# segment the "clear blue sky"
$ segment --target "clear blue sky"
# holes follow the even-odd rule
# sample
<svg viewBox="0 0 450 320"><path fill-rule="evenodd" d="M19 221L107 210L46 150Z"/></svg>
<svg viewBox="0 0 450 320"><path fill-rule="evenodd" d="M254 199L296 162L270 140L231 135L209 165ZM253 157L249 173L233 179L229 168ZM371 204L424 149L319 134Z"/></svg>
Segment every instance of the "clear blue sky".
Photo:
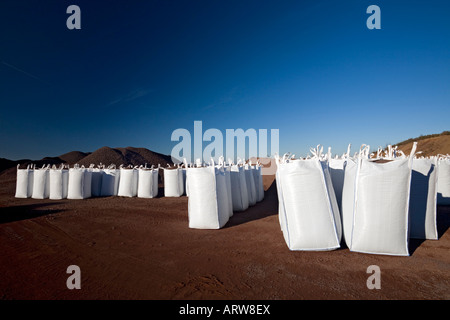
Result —
<svg viewBox="0 0 450 320"><path fill-rule="evenodd" d="M355 151L363 143L376 147L424 134L439 133L450 128L450 1L350 0L337 1L187 0L136 1L64 0L41 1L1 0L0 8L0 157L14 159L56 156L72 150L93 151L103 146L117 147L134 146L169 154L176 143L170 140L172 131L183 127L193 132L194 120L202 120L204 129L275 129L280 129L280 151L306 155L310 147L321 144L341 154L351 142ZM74 3L81 8L81 30L68 30L66 8ZM368 30L366 8L373 3L381 8L381 30Z"/></svg>

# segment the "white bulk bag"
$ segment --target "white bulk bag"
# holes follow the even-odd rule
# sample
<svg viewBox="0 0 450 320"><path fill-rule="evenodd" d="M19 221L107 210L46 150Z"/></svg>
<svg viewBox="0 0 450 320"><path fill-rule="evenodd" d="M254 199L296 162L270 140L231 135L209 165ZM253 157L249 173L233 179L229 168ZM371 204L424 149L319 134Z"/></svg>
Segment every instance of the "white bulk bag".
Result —
<svg viewBox="0 0 450 320"><path fill-rule="evenodd" d="M167 168L163 168L164 174L164 197L179 197L183 195L184 191L183 170L180 168L169 169Z"/></svg>
<svg viewBox="0 0 450 320"><path fill-rule="evenodd" d="M436 204L437 186L437 157L430 158L414 159L412 166L411 184L409 210L410 228L410 238L427 239L438 239L436 219L437 208Z"/></svg>
<svg viewBox="0 0 450 320"><path fill-rule="evenodd" d="M68 196L68 188L69 174L69 170L67 169L63 169L62 172L62 182L63 186L62 191L62 195L63 199L66 199ZM68 169L68 166L67 167Z"/></svg>
<svg viewBox="0 0 450 320"><path fill-rule="evenodd" d="M139 173L137 167L135 167L133 171L133 176L134 180L133 187L133 193L136 197L137 196L138 186L139 177Z"/></svg>
<svg viewBox="0 0 450 320"><path fill-rule="evenodd" d="M120 178L118 192L117 196L130 197L134 197L137 195L138 171L133 168L125 168L121 167L120 170Z"/></svg>
<svg viewBox="0 0 450 320"><path fill-rule="evenodd" d="M188 198L189 196L189 184L187 174L187 170L188 166L186 169L183 169L184 174L186 175L185 178L185 193Z"/></svg>
<svg viewBox="0 0 450 320"><path fill-rule="evenodd" d="M236 165L232 165L230 173L232 201L233 209L235 211L243 211L248 209L249 205L247 184L246 183L245 170L242 166Z"/></svg>
<svg viewBox="0 0 450 320"><path fill-rule="evenodd" d="M84 174L84 180L83 193L83 197L84 199L89 198L92 196L92 177L93 169L94 165L89 166L91 167L85 169Z"/></svg>
<svg viewBox="0 0 450 320"><path fill-rule="evenodd" d="M91 193L93 197L97 197L101 196L102 186L102 182L103 170L100 168L93 168L92 171L91 191Z"/></svg>
<svg viewBox="0 0 450 320"><path fill-rule="evenodd" d="M349 249L351 246L351 239L353 224L354 195L355 189L355 183L357 168L357 159L351 158L346 158L344 165L344 177L342 190L341 207L341 213L343 232L343 236L346 244Z"/></svg>
<svg viewBox="0 0 450 320"><path fill-rule="evenodd" d="M233 216L233 204L232 200L231 181L231 168L228 166L224 166L223 169L225 177L226 185L227 198L228 202L228 207L229 217Z"/></svg>
<svg viewBox="0 0 450 320"><path fill-rule="evenodd" d="M139 176L138 181L138 188L137 197L142 198L155 198L158 194L158 169L139 168L138 172Z"/></svg>
<svg viewBox="0 0 450 320"><path fill-rule="evenodd" d="M84 193L85 185L85 180L86 176L85 173L86 169L83 167L80 168L77 164L74 168L69 168L69 172L68 177L69 175L68 184L68 189L67 198L70 199L84 199L85 197L85 191Z"/></svg>
<svg viewBox="0 0 450 320"><path fill-rule="evenodd" d="M111 165L111 166L102 170L101 196L115 196L119 193L118 192L120 177L120 170L116 169L115 165Z"/></svg>
<svg viewBox="0 0 450 320"><path fill-rule="evenodd" d="M279 201L279 215L280 225L287 245L290 250L332 250L340 247L341 225L339 213L331 183L326 161L321 161L318 155L310 159L298 160L281 160L277 157L277 169L276 178Z"/></svg>
<svg viewBox="0 0 450 320"><path fill-rule="evenodd" d="M191 166L191 164L187 162L186 158L184 158L183 161L183 168L182 166L183 174L183 179L184 183L183 184L184 190L184 194L187 196L189 196L188 182L187 177L187 168Z"/></svg>
<svg viewBox="0 0 450 320"><path fill-rule="evenodd" d="M49 196L49 183L48 179L49 173L49 166L38 169L34 168L33 179L33 187L32 198L35 199L47 199Z"/></svg>
<svg viewBox="0 0 450 320"><path fill-rule="evenodd" d="M351 145L348 145L347 153L344 153L342 157L331 158L331 150L329 150L328 160L329 162L329 169L333 186L334 191L336 196L337 203L342 217L342 196L344 181L344 166L347 158L349 158Z"/></svg>
<svg viewBox="0 0 450 320"><path fill-rule="evenodd" d="M259 164L255 164L257 165L251 167L253 175L255 186L256 202L261 202L264 198L264 190L262 172L261 166Z"/></svg>
<svg viewBox="0 0 450 320"><path fill-rule="evenodd" d="M417 143L414 143L410 158L398 159L385 163L377 163L362 157L358 160L358 166L355 181L355 193L353 215L353 225L351 239L350 251L377 254L408 256L408 216L412 163Z"/></svg>
<svg viewBox="0 0 450 320"><path fill-rule="evenodd" d="M229 219L229 206L226 181L224 170L213 165L206 167L195 167L187 168L187 178L189 182L188 216L189 218L189 228L204 229L218 229L223 227Z"/></svg>
<svg viewBox="0 0 450 320"><path fill-rule="evenodd" d="M441 158L438 162L438 175L437 196L437 205L450 205L450 155L445 158Z"/></svg>
<svg viewBox="0 0 450 320"><path fill-rule="evenodd" d="M340 210L341 208L342 199L342 195L344 180L344 164L346 160L345 158L335 158L333 159L329 159L329 165L330 173L334 190L336 197L337 203Z"/></svg>
<svg viewBox="0 0 450 320"><path fill-rule="evenodd" d="M254 190L255 203L261 201L259 200L260 196L259 194L260 192L258 185L258 178L255 172L256 171L256 167L255 166L251 164L251 162L250 161L249 167L252 176L255 189Z"/></svg>
<svg viewBox="0 0 450 320"><path fill-rule="evenodd" d="M29 164L26 169L19 169L20 164L18 164L17 167L16 188L15 197L18 198L28 198L32 196L33 190L33 169L30 168Z"/></svg>
<svg viewBox="0 0 450 320"><path fill-rule="evenodd" d="M187 185L187 184L186 167L182 168L183 185L184 193L187 197L188 196Z"/></svg>
<svg viewBox="0 0 450 320"><path fill-rule="evenodd" d="M252 172L251 165L247 164L244 167L244 169L245 175L248 192L249 206L253 206L256 204L257 200L256 190L253 173Z"/></svg>
<svg viewBox="0 0 450 320"><path fill-rule="evenodd" d="M330 171L329 164L327 160L322 160L321 163L325 180L325 184L328 192L328 196L333 214L338 239L340 244L342 238L342 221L339 207L337 202L336 197L332 183Z"/></svg>
<svg viewBox="0 0 450 320"><path fill-rule="evenodd" d="M228 209L229 217L233 216L233 204L232 200L231 183L231 167L227 165L226 164L222 155L220 158L219 156L219 163L216 167L222 170L225 176L226 188L226 193L228 204Z"/></svg>
<svg viewBox="0 0 450 320"><path fill-rule="evenodd" d="M63 165L59 169L54 166L49 171L49 183L50 187L49 194L49 199L58 200L67 198L68 180L68 170L65 170Z"/></svg>
<svg viewBox="0 0 450 320"><path fill-rule="evenodd" d="M287 233L286 219L284 217L285 208L284 207L284 201L283 201L281 185L279 175L279 171L277 168L275 175L275 179L277 191L278 201L278 215L280 226L280 228L283 233L286 243L288 238L286 233ZM276 154L275 159L276 162L280 161L277 154Z"/></svg>

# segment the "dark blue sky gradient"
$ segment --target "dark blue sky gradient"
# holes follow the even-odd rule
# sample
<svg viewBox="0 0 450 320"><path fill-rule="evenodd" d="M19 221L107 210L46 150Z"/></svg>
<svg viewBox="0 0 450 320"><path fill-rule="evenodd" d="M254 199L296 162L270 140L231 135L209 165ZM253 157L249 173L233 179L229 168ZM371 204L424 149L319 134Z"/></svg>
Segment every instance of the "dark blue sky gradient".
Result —
<svg viewBox="0 0 450 320"><path fill-rule="evenodd" d="M280 151L306 155L310 147L320 144L332 147L333 153L343 153L351 142L355 152L363 142L375 148L423 134L439 133L450 128L450 1L364 1L257 1L241 0L79 1L41 1L1 0L0 5L0 157L14 159L56 156L72 150L92 151L103 146L117 147L134 146L169 154L176 143L170 140L172 131L184 127L192 132L195 120L203 120L203 128L232 129L280 129ZM381 8L381 30L370 30L366 28L367 6L375 4ZM66 9L71 3L81 7L81 30L68 30Z"/></svg>

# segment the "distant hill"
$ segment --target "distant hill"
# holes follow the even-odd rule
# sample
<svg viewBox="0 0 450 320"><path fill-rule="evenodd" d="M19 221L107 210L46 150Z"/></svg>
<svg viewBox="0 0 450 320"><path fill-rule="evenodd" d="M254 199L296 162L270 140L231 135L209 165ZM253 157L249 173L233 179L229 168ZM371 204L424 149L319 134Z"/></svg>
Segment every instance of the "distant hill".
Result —
<svg viewBox="0 0 450 320"><path fill-rule="evenodd" d="M147 164L148 166L160 164L162 166L166 166L173 163L170 155L166 155L149 150L145 148L133 148L135 147L117 148L103 147L93 152L72 151L56 157L45 157L39 160L34 160L26 159L14 161L8 159L0 158L0 172L10 168L15 167L20 163L20 168L24 168L30 164L34 164L38 167L49 164L51 165L68 164L72 166L76 164L87 166L94 164L96 165L103 164L107 166L114 163L116 166L125 165L143 165Z"/></svg>
<svg viewBox="0 0 450 320"><path fill-rule="evenodd" d="M393 145L394 146L398 146L398 149L403 151L406 155L410 154L412 147L414 141L417 141L417 151L422 151L421 155L426 156L434 156L440 154L450 154L450 131L445 131L439 134L434 134L422 136L415 138L411 138Z"/></svg>
<svg viewBox="0 0 450 320"><path fill-rule="evenodd" d="M93 152L77 162L78 164L86 166L93 164L97 165L101 163L107 166L107 165L114 164L118 166L122 164L127 165L143 165L147 164L148 166L161 164L161 166L165 166L172 161L170 156L154 152L145 148L133 148L135 147L117 148L103 147Z"/></svg>
<svg viewBox="0 0 450 320"><path fill-rule="evenodd" d="M99 165L101 163L107 166L114 163L116 166L125 165L156 165L166 166L173 163L170 155L166 155L143 148L128 147L124 148L112 148L105 146L93 152L72 151L56 157L48 157L38 160L23 159L14 161L0 157L0 172L10 168L15 167L19 164L22 169L29 164L34 164L39 167L49 164L54 165L65 163L71 166L77 164L87 166L91 164ZM410 152L414 141L418 141L418 146L417 151L422 151L422 156L429 156L441 154L450 154L450 131L445 131L439 134L433 134L411 138L393 145L408 155Z"/></svg>
<svg viewBox="0 0 450 320"><path fill-rule="evenodd" d="M59 156L59 160L60 159L66 163L72 165L77 163L81 160L86 157L90 154L89 152L87 153L79 151L72 151Z"/></svg>

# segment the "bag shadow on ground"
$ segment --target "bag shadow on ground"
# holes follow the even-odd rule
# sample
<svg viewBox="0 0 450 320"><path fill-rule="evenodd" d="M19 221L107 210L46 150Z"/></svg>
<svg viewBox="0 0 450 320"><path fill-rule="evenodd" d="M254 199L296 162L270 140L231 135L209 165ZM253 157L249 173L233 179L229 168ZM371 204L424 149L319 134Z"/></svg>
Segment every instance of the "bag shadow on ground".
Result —
<svg viewBox="0 0 450 320"><path fill-rule="evenodd" d="M233 215L225 225L223 228L227 228L250 222L256 220L262 219L274 215L278 215L278 197L276 188L276 184L274 181L269 188L264 192L264 199L253 206L249 207L247 210L240 212L234 212Z"/></svg>
<svg viewBox="0 0 450 320"><path fill-rule="evenodd" d="M4 207L0 207L0 224L31 219L61 212L64 210L58 209L47 209L44 207L58 205L60 202L55 202L53 203L41 203L43 204L36 203L28 205L23 205Z"/></svg>
<svg viewBox="0 0 450 320"><path fill-rule="evenodd" d="M442 205L438 205L437 210L437 223L438 239L440 239L445 233L450 226L450 205L446 205L446 206Z"/></svg>
<svg viewBox="0 0 450 320"><path fill-rule="evenodd" d="M443 236L450 226L450 206L437 206L437 213L436 222L437 226L438 238L437 240L429 240L432 241L439 241L439 239ZM420 239L410 238L409 240L408 247L410 255L413 255L414 252L418 247L419 249L420 245L427 239Z"/></svg>

